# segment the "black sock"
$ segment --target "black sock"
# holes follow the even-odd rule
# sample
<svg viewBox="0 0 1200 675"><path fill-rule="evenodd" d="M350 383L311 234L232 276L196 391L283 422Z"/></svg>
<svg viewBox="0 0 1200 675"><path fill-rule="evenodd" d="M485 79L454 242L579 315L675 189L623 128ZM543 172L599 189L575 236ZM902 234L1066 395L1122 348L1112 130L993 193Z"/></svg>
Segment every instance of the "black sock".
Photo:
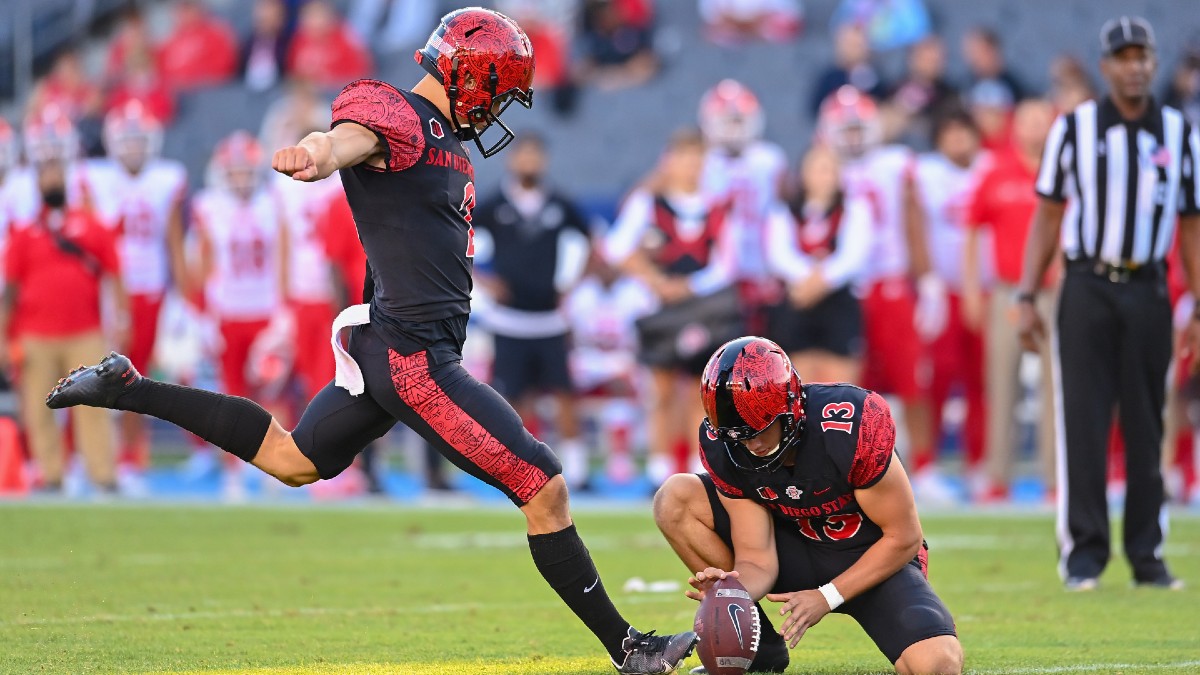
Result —
<svg viewBox="0 0 1200 675"><path fill-rule="evenodd" d="M269 429L272 417L265 409L250 400L194 388L159 382L148 378L143 378L123 393L116 402L115 408L150 415L171 422L247 462L254 459Z"/></svg>
<svg viewBox="0 0 1200 675"><path fill-rule="evenodd" d="M588 550L577 533L575 526L571 525L565 529L548 534L528 536L530 550L537 569L567 605L598 638L615 661L621 663L625 657L621 646L627 636L630 624L624 620L609 598Z"/></svg>

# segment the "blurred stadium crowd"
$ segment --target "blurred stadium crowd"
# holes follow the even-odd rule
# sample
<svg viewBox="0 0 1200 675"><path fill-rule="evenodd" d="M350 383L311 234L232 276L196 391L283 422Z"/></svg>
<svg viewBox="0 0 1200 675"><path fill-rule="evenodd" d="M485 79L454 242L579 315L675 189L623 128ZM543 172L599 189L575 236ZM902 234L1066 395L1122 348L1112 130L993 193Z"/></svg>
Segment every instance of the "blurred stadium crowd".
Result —
<svg viewBox="0 0 1200 675"><path fill-rule="evenodd" d="M1103 93L1089 63L1067 54L1048 63L1048 88L1027 83L1006 61L1003 25L976 25L951 44L923 0L697 0L695 35L665 21L664 0L512 0L489 3L515 17L530 35L537 58L538 107L553 111L480 174L494 174L475 209L477 294L467 364L514 403L530 427L560 452L568 482L577 490L631 490L640 495L694 462L700 369L717 343L746 332L765 335L788 349L803 381L850 381L886 394L901 411L901 445L919 501L939 504L1004 502L1023 477L1022 501L1048 499L1053 487L1053 391L1047 355L1021 355L1013 323L1012 298L1035 198L1033 185L1046 133L1056 114ZM4 231L6 302L2 362L15 395L0 426L0 493L71 490L72 462L99 493L147 494L146 472L165 466L159 449L191 442L132 417L81 411L68 420L40 403L58 376L113 349L125 350L143 372L269 402L275 415L294 422L306 401L333 376L328 329L338 309L360 301L365 263L339 182L299 184L265 170L271 152L329 124L330 95L354 78L380 75L422 43L447 3L422 0L256 0L252 3L138 2L87 52L69 43L0 128L0 227ZM621 139L659 156L634 172L613 169L622 194L605 202L603 190L573 196L557 179L554 124L570 125L592 92L647 91L684 63L672 58L680 41L733 52L746 45L789 45L828 32L827 62L802 69L786 87L799 93L814 133L773 139L765 115L774 92L729 79L708 82L698 106L676 115L670 137L643 135ZM255 132L230 130L215 147L187 146L178 161L162 154L163 137L176 129L180 103L229 85L272 100ZM1192 443L1197 383L1178 367L1168 414L1167 482L1174 500L1200 502ZM1160 55L1164 99L1200 123L1199 42ZM241 469L196 443L179 471L223 471L226 497L242 496ZM382 491L372 450L364 467L332 492ZM418 465L433 488L453 488L434 456ZM1047 278L1039 305L1053 308L1055 279ZM1080 27L1079 45L1094 43L1098 25ZM960 60L968 76L949 77L949 61ZM1182 317L1192 302L1175 283ZM240 16L242 35L225 21Z"/></svg>

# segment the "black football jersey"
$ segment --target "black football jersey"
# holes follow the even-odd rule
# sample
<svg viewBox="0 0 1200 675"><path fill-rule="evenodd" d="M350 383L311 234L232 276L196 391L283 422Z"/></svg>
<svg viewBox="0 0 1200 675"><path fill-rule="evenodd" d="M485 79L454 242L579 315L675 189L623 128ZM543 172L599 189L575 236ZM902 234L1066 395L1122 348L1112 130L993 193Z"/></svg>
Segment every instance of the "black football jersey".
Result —
<svg viewBox="0 0 1200 675"><path fill-rule="evenodd" d="M400 332L406 322L431 322L469 313L474 245L471 219L476 197L472 162L464 144L454 134L449 120L431 103L420 96L376 80L362 79L349 84L338 96L332 105L333 126L347 122L357 123L375 132L385 147L386 168L378 168L363 163L339 172L368 262L373 322L388 330L389 326Z"/></svg>
<svg viewBox="0 0 1200 675"><path fill-rule="evenodd" d="M777 527L797 527L803 535L815 543L840 549L865 549L881 537L881 529L864 515L854 496L854 490L870 487L880 480L890 464L895 444L895 428L888 406L879 394L854 386L842 384L804 384L806 427L794 442L794 463L768 471L754 471L737 468L729 452L739 452L738 464L748 465L750 455L719 440L705 420L700 427L701 459L717 489L726 497L751 499L771 511Z"/></svg>

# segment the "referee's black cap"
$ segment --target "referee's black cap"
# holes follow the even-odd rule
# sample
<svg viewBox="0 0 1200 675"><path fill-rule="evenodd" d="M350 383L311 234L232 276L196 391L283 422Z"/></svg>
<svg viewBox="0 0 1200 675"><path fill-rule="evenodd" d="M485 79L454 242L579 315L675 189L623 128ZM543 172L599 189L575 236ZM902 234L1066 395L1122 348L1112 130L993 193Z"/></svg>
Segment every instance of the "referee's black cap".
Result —
<svg viewBox="0 0 1200 675"><path fill-rule="evenodd" d="M1155 39L1153 29L1147 20L1141 17L1133 16L1122 16L1107 21L1102 28L1100 34L1102 53L1106 56L1111 56L1125 47L1138 46L1153 50L1155 46Z"/></svg>

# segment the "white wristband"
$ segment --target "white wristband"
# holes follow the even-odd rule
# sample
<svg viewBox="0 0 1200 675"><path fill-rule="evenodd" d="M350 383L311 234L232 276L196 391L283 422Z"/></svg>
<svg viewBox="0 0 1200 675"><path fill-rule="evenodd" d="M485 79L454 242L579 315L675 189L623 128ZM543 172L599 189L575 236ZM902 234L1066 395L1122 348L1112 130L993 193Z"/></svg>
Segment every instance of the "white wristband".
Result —
<svg viewBox="0 0 1200 675"><path fill-rule="evenodd" d="M823 595L829 606L830 611L835 610L844 603L844 599L832 582L830 582L816 589Z"/></svg>

